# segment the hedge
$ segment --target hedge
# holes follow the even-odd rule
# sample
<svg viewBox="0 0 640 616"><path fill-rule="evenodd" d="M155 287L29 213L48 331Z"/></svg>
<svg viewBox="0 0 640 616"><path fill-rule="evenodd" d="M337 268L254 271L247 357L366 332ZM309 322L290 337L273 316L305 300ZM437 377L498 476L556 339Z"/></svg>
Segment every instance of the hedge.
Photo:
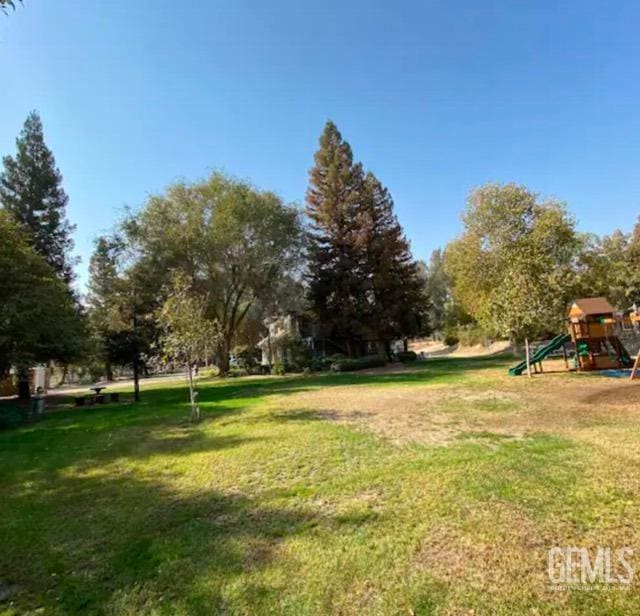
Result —
<svg viewBox="0 0 640 616"><path fill-rule="evenodd" d="M336 361L331 364L331 370L335 372L340 372L355 371L370 368L385 366L387 362L385 357L376 355L366 356L359 358L351 359L347 358Z"/></svg>

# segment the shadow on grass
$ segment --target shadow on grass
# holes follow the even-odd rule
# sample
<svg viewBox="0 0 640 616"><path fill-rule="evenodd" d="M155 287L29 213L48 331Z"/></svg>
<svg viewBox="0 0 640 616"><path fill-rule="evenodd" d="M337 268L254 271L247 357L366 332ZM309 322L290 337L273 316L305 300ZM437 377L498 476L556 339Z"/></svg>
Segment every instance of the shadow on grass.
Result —
<svg viewBox="0 0 640 616"><path fill-rule="evenodd" d="M43 607L46 613L85 614L148 611L151 604L160 607L159 600L179 600L187 613L219 613L228 608L222 596L222 587L245 573L269 566L281 540L286 537L311 532L317 525L331 522L316 512L299 508L269 507L243 495L200 490L192 494L178 493L167 485L130 475L114 477L66 476L58 474L47 488L24 494L13 492L5 494L2 507L13 512L11 529L0 524L3 549L0 553L0 583L13 591L9 598L21 612ZM204 593L196 582L201 579L213 580ZM273 605L274 597L270 589L264 599Z"/></svg>

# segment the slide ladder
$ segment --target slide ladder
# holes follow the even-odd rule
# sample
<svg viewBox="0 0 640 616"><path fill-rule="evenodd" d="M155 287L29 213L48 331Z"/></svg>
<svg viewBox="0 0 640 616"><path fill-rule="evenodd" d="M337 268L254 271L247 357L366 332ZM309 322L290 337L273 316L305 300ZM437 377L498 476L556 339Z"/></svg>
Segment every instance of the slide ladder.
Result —
<svg viewBox="0 0 640 616"><path fill-rule="evenodd" d="M530 358L530 364L532 365L545 359L548 355L562 347L565 344L571 340L570 334L559 334L548 343L540 347L534 352ZM509 369L509 374L513 376L520 375L526 370L527 366L526 359L515 366Z"/></svg>

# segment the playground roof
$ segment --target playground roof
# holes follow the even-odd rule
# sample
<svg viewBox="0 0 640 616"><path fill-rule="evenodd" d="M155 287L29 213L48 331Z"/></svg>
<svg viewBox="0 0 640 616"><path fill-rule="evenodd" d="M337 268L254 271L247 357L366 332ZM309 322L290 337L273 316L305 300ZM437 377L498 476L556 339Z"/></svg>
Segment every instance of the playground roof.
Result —
<svg viewBox="0 0 640 616"><path fill-rule="evenodd" d="M575 300L572 305L572 313L575 306L585 315L599 315L613 313L615 310L605 297L594 297L592 298L584 298Z"/></svg>

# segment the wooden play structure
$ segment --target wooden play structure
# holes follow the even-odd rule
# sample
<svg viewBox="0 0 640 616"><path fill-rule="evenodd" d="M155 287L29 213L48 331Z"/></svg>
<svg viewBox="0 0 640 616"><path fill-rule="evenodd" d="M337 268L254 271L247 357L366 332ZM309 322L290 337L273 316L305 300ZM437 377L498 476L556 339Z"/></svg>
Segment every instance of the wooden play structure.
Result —
<svg viewBox="0 0 640 616"><path fill-rule="evenodd" d="M632 365L631 357L616 334L616 326L622 318L604 297L576 299L571 305L569 312L569 331L571 339L575 346L576 368L580 371L587 371L628 368Z"/></svg>
<svg viewBox="0 0 640 616"><path fill-rule="evenodd" d="M640 311L635 305L628 316L615 310L606 298L602 297L576 299L571 303L568 314L568 333L560 334L545 344L538 347L531 356L529 362L536 372L542 371L542 361L555 352L562 351L566 366L569 370L567 346L572 344L575 350L574 370L582 371L614 370L631 368L631 380L640 374L640 352L634 363L618 336L619 332L631 330L640 333ZM508 370L511 375L521 375L527 368L527 362L523 361Z"/></svg>

